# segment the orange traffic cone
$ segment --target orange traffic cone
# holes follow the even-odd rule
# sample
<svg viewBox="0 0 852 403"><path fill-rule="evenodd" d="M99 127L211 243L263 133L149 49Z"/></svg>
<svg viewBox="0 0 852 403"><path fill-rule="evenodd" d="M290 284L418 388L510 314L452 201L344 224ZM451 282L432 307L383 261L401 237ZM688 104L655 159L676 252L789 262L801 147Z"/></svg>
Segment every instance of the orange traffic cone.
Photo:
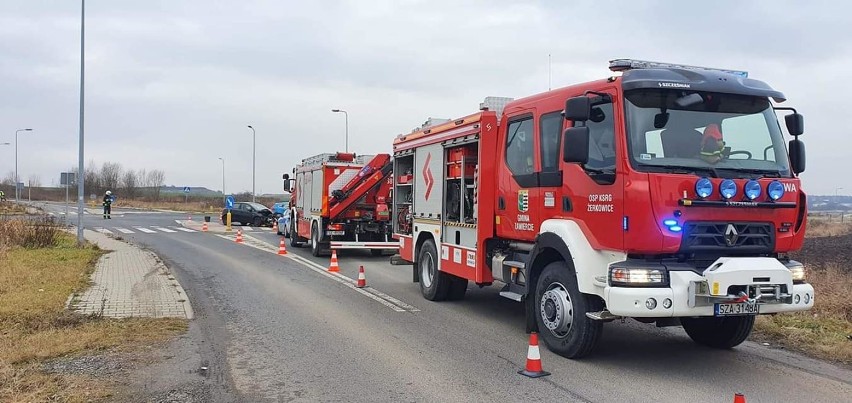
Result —
<svg viewBox="0 0 852 403"><path fill-rule="evenodd" d="M273 224L272 230L276 232L278 231L278 229L277 220L275 220L274 219Z"/></svg>
<svg viewBox="0 0 852 403"><path fill-rule="evenodd" d="M206 222L204 222L202 226L202 230L203 232L207 232L208 230L208 226Z"/></svg>
<svg viewBox="0 0 852 403"><path fill-rule="evenodd" d="M359 272L357 281L356 286L358 288L363 288L366 286L366 282L364 268L362 264L359 268Z"/></svg>
<svg viewBox="0 0 852 403"><path fill-rule="evenodd" d="M735 393L734 399L734 403L746 403L746 400L743 394L741 393Z"/></svg>
<svg viewBox="0 0 852 403"><path fill-rule="evenodd" d="M241 229L238 229L237 235L235 241L237 243L243 243L242 234Z"/></svg>
<svg viewBox="0 0 852 403"><path fill-rule="evenodd" d="M535 378L550 375L550 373L542 370L537 333L533 332L530 335L529 347L527 357L526 368L517 373L533 378Z"/></svg>
<svg viewBox="0 0 852 403"><path fill-rule="evenodd" d="M328 269L329 272L339 272L339 268L336 250L333 249L329 268Z"/></svg>
<svg viewBox="0 0 852 403"><path fill-rule="evenodd" d="M280 240L279 246L278 255L286 255L287 253L285 245L285 242L283 236Z"/></svg>
<svg viewBox="0 0 852 403"><path fill-rule="evenodd" d="M190 215L188 215L188 221L192 221L192 216Z"/></svg>

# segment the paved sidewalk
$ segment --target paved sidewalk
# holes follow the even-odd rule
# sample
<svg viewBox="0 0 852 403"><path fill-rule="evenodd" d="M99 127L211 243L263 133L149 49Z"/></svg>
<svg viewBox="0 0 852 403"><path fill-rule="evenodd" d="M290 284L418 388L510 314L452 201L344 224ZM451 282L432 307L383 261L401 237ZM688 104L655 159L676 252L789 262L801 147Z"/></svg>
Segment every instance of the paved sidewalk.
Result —
<svg viewBox="0 0 852 403"><path fill-rule="evenodd" d="M69 298L68 305L70 309L85 314L102 314L107 317L123 318L128 317L173 317L193 319L193 311L183 288L155 254L124 242L116 240L102 233L85 230L84 235L87 240L110 252L99 259L91 279L94 284L81 295L73 295Z"/></svg>

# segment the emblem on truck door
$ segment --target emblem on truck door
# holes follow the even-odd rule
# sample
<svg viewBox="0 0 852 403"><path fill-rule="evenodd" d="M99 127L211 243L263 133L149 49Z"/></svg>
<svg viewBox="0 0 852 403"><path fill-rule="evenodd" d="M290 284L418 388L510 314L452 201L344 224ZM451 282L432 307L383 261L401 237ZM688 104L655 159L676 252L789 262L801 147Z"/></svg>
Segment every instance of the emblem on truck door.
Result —
<svg viewBox="0 0 852 403"><path fill-rule="evenodd" d="M529 194L528 190L519 190L518 193L518 208L519 212L524 212L528 211L529 201Z"/></svg>
<svg viewBox="0 0 852 403"><path fill-rule="evenodd" d="M726 229L724 238L727 246L731 247L736 245L738 238L738 232L733 224L728 224Z"/></svg>

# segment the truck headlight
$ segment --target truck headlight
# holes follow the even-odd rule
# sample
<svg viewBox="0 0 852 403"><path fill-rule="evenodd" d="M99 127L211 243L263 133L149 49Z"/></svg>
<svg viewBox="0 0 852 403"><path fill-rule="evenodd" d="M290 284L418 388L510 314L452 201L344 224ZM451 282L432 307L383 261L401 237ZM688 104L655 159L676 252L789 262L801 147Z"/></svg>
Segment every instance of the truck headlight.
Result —
<svg viewBox="0 0 852 403"><path fill-rule="evenodd" d="M611 286L638 287L659 287L668 285L668 272L663 268L638 268L616 267L610 267L609 280Z"/></svg>
<svg viewBox="0 0 852 403"><path fill-rule="evenodd" d="M787 267L791 272L793 283L800 283L805 281L805 269L803 265L792 265Z"/></svg>

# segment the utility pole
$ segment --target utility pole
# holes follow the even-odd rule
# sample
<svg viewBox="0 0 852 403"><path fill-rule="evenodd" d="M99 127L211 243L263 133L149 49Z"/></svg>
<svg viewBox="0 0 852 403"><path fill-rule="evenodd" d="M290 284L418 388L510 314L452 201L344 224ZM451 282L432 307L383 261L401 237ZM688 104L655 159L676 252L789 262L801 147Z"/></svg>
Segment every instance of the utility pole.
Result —
<svg viewBox="0 0 852 403"><path fill-rule="evenodd" d="M255 161L256 153L256 136L255 129L250 125L247 126L252 130L253 134L253 155L252 159L253 163L252 176L252 202L255 202L255 169L256 165Z"/></svg>
<svg viewBox="0 0 852 403"><path fill-rule="evenodd" d="M78 180L78 206L77 229L77 245L82 247L84 243L82 218L84 213L84 180L78 179L84 176L84 82L84 50L85 28L85 0L81 0L81 33L80 48L81 52L80 83L80 101L79 124L79 151L78 170L77 174Z"/></svg>

